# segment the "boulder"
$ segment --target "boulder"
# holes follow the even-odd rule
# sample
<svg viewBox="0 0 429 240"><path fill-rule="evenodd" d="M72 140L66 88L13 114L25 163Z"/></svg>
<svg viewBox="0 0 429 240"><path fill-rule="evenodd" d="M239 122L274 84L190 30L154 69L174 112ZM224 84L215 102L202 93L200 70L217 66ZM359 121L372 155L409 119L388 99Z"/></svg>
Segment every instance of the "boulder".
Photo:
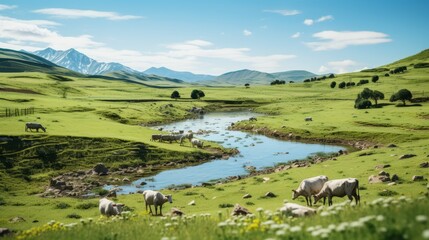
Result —
<svg viewBox="0 0 429 240"><path fill-rule="evenodd" d="M0 237L2 237L8 235L12 233L8 228L0 228Z"/></svg>
<svg viewBox="0 0 429 240"><path fill-rule="evenodd" d="M386 147L391 148L395 148L398 146L394 144L390 144Z"/></svg>
<svg viewBox="0 0 429 240"><path fill-rule="evenodd" d="M101 176L102 175L106 175L108 174L108 170L106 166L102 163L98 163L97 165L93 167L93 174L96 174Z"/></svg>
<svg viewBox="0 0 429 240"><path fill-rule="evenodd" d="M412 181L420 181L424 180L424 176L419 175L415 175L412 177Z"/></svg>
<svg viewBox="0 0 429 240"><path fill-rule="evenodd" d="M252 195L248 194L246 194L242 197L243 199L252 198Z"/></svg>
<svg viewBox="0 0 429 240"><path fill-rule="evenodd" d="M272 198L276 197L276 195L275 194L271 192L267 192L265 195L265 197Z"/></svg>
<svg viewBox="0 0 429 240"><path fill-rule="evenodd" d="M171 208L171 216L180 216L184 215L184 212L177 208Z"/></svg>
<svg viewBox="0 0 429 240"><path fill-rule="evenodd" d="M399 178L397 174L393 174L391 180L392 181L394 182L399 181Z"/></svg>
<svg viewBox="0 0 429 240"><path fill-rule="evenodd" d="M192 201L187 204L191 206L197 205L196 204L195 200L192 200Z"/></svg>
<svg viewBox="0 0 429 240"><path fill-rule="evenodd" d="M384 171L380 171L378 175L379 176L385 176L390 177L390 174Z"/></svg>
<svg viewBox="0 0 429 240"><path fill-rule="evenodd" d="M16 223L23 222L27 221L23 218L18 216L10 219L9 220L10 223Z"/></svg>
<svg viewBox="0 0 429 240"><path fill-rule="evenodd" d="M381 164L383 165L378 165L374 168L377 169L382 169L391 167L391 165L389 164Z"/></svg>
<svg viewBox="0 0 429 240"><path fill-rule="evenodd" d="M380 176L371 175L368 179L368 182L371 183L377 183L386 182L390 181L390 178L389 177L384 175Z"/></svg>
<svg viewBox="0 0 429 240"><path fill-rule="evenodd" d="M428 168L429 166L429 162L424 162L418 165L422 168Z"/></svg>
<svg viewBox="0 0 429 240"><path fill-rule="evenodd" d="M251 214L251 212L247 209L243 207L238 204L237 203L234 207L234 208L231 215L234 216L241 216L239 215L245 216L249 214Z"/></svg>
<svg viewBox="0 0 429 240"><path fill-rule="evenodd" d="M416 156L418 155L412 154L405 154L403 155L402 155L398 158L400 159L404 159L411 158Z"/></svg>

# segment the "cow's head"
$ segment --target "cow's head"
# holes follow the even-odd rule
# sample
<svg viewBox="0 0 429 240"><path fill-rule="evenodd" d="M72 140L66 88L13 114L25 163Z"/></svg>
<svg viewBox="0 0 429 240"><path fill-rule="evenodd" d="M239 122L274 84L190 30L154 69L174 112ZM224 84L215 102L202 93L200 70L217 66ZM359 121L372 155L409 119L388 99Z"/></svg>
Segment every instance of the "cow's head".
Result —
<svg viewBox="0 0 429 240"><path fill-rule="evenodd" d="M298 196L299 198L299 195L297 191L296 190L292 190L292 200L295 200Z"/></svg>

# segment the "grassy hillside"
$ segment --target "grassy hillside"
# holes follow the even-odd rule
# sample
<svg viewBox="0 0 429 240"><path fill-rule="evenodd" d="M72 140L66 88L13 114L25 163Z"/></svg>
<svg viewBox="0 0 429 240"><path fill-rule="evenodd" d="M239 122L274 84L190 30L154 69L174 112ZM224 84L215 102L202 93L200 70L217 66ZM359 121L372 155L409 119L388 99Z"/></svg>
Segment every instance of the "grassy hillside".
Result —
<svg viewBox="0 0 429 240"><path fill-rule="evenodd" d="M343 221L358 226L342 231L331 231L330 239L398 239L405 234L411 239L422 238L429 216L426 207L428 200L416 200L421 197L427 198L428 168L421 168L420 164L428 161L428 132L429 106L427 102L401 104L388 102L390 95L403 88L409 89L415 98L426 99L429 86L429 68L409 68L406 72L385 77L384 73L364 72L344 74L327 80L273 86L201 87L206 96L200 100L187 99L194 87L177 88L183 98L176 101L169 98L174 89L149 87L122 81L80 77L68 77L68 81L57 80L45 73L0 73L0 135L34 141L34 147L51 143L60 146L57 155L60 163L76 162L75 169L72 163L62 170L40 165L37 171L23 170L43 159L29 150L5 152L3 138L1 144L0 181L3 185L0 194L0 225L15 230L31 229L28 236L50 239L93 238L98 237L131 239L145 234L156 238L167 237L185 239L207 236L214 239L265 239L270 237L308 239L315 228L329 228L330 223L338 227ZM137 145L144 145L156 153L151 160L179 161L191 154L198 155L199 151L177 144L150 142L150 134L159 132L145 126L160 122L173 121L190 117L188 110L194 106L215 109L236 107L249 108L267 114L252 122L243 121L235 125L237 129L259 132L276 137L293 140L341 143L354 146L356 151L304 167L250 177L209 187L199 187L182 190L162 190L173 195L173 205L163 205L165 214L173 207L181 208L188 217L181 219L163 219L148 216L143 207L144 203L140 194L120 195L117 200L126 204L135 216L125 220L99 219L96 199L55 198L41 198L36 195L44 190L50 178L62 171L85 169L119 149L125 150L122 158L105 164L110 166L141 164L142 160L134 151ZM284 200L304 204L303 197L291 201L291 190L296 188L303 178L324 174L331 178L357 177L360 181L361 207L344 207L335 213L299 220L294 220L258 211L259 207L273 212L282 206ZM360 110L353 108L355 98L365 87L383 92L386 100L379 100L380 107ZM225 223L236 202L256 214L251 220L230 220ZM382 170L399 176L395 185L368 182L368 176L377 174ZM357 82L362 79L369 79L377 73L380 77L379 81L343 89L329 87L332 82ZM85 219L77 231L54 231L63 227L47 223L52 219L66 224L80 221L70 217L77 215ZM25 133L23 124L28 121L42 122L48 129L46 133ZM3 108L20 109L35 107L35 114L3 117ZM9 169L5 160L10 154L20 162ZM25 222L13 223L8 220L17 216L24 217ZM425 181L412 181L413 175L422 175ZM275 193L275 198L262 197L268 191ZM403 154L415 154L411 158L399 160ZM384 216L379 222L375 217L363 218L369 215ZM80 149L88 158L76 157ZM264 224L268 220L287 225L273 226L272 222ZM250 200L242 198L247 192L253 196ZM334 204L346 199L334 198ZM391 165L383 169L375 167L380 165ZM314 121L303 121L309 115ZM197 205L187 205L194 199ZM93 144L86 143L87 139L93 139ZM27 171L29 178L21 176ZM66 137L74 139L72 144ZM395 148L387 147L395 143ZM46 230L45 235L37 235Z"/></svg>

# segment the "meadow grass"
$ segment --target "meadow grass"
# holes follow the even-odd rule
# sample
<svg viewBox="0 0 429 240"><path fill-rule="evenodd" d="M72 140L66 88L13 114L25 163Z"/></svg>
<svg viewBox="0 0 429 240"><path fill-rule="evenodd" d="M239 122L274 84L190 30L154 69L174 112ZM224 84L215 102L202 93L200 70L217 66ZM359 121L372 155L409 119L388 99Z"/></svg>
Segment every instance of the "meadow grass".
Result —
<svg viewBox="0 0 429 240"><path fill-rule="evenodd" d="M41 94L1 92L0 101L0 115L3 108L19 108L36 107L35 115L8 117L0 117L0 132L2 136L37 137L49 139L71 136L77 138L116 139L124 142L111 143L111 149L134 143L143 144L167 153L181 152L183 156L198 151L185 145L150 142L150 135L160 132L147 127L155 123L176 121L190 117L187 110L195 106L211 109L252 107L254 111L267 114L259 117L257 122L242 121L236 126L251 129L265 128L285 134L291 133L301 136L303 140L344 140L370 142L378 147L349 153L321 163L280 172L252 177L212 187L199 187L181 190L162 190L173 195L173 205L165 205L165 212L169 212L170 207L178 207L188 215L210 214L212 217L197 217L196 224L180 223L181 229L165 227L166 221L147 216L143 209L144 204L141 194L121 195L116 200L129 206L138 217L108 225L109 231L105 225L93 224L78 226L79 231L49 232L41 238L49 239L94 238L131 239L142 234L144 228L149 236L159 237L174 237L192 239L204 236L208 239L237 239L241 229L232 228L227 235L216 225L224 220L217 217L219 211L226 217L233 208L227 207L238 203L256 214L259 207L273 212L280 207L285 199L291 201L291 190L296 188L302 179L322 174L332 178L356 177L360 180L362 208L353 208L343 216L326 218L337 225L342 221L354 221L369 214L382 215L392 222L393 227L377 224L359 232L357 239L391 239L383 233L374 237L369 236L374 227L385 227L388 233L403 235L419 239L424 228L408 224L428 200L417 202L416 198L427 195L427 180L413 183L412 176L419 175L429 178L427 168L420 168L418 164L428 161L428 130L429 108L427 102L407 107L399 107L400 103L390 103L386 100L379 100L381 108L358 110L353 108L354 100L364 87L383 92L387 100L398 89L407 88L417 97L426 97L429 88L428 69L410 69L405 73L385 77L381 73L379 82L343 89L329 87L331 81L357 81L369 78L376 73L363 72L340 75L333 79L308 83L287 84L283 86L219 87L191 87L177 88L181 95L187 97L194 88L203 90L207 96L200 100L182 99L176 101L168 98L174 89L154 88L118 81L69 77L74 81L60 82L42 73L5 73L0 75L0 87L31 90ZM80 209L75 206L98 201L95 199L76 199L72 198L50 199L36 197L35 193L41 192L48 183L48 179L59 172L53 169L42 169L33 175L31 182L15 177L2 168L0 172L0 179L5 191L0 191L0 225L16 230L23 230L35 227L42 227L52 219L67 224L77 220L66 216L80 215L82 219L93 218L97 222L100 214L96 208ZM399 208L372 207L370 203L381 196L391 194L412 198L413 204L402 203ZM383 183L369 184L367 180L370 175L377 175L380 170L376 165L392 165L384 171L399 175L398 185L389 186ZM289 238L275 232L259 229L255 232L245 232L243 239L258 239L272 237ZM49 129L46 133L24 133L24 123L28 121L40 122ZM282 223L293 223L303 228L309 227L308 223L327 224L321 216L304 220L294 220L282 219ZM347 232L332 235L333 239L345 239L357 232ZM8 222L14 216L21 216L27 221L22 223ZM275 193L277 198L263 198L267 190ZM305 239L309 233L291 235L298 239ZM79 162L68 170L92 164ZM412 158L399 160L400 155L415 154ZM249 199L241 198L246 192L254 196ZM304 198L299 198L293 202L304 204ZM65 99L62 91L65 87L69 88ZM314 121L308 122L303 120L310 115ZM386 148L391 143L397 144L397 148ZM192 199L197 203L193 206L187 205ZM227 104L233 100L244 104ZM71 207L57 208L60 203ZM261 177L269 177L268 181L262 182ZM334 203L343 201L334 197ZM427 209L422 214L428 217ZM400 221L393 220L401 215Z"/></svg>

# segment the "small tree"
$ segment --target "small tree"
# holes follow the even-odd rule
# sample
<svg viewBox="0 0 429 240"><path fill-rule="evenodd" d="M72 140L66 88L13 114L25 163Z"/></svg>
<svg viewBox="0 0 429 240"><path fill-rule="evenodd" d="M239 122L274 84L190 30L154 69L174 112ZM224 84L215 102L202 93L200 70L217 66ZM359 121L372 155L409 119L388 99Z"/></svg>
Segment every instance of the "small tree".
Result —
<svg viewBox="0 0 429 240"><path fill-rule="evenodd" d="M199 94L199 90L195 89L191 92L191 98L194 99L199 99L200 98Z"/></svg>
<svg viewBox="0 0 429 240"><path fill-rule="evenodd" d="M334 82L333 80L330 85L331 88L335 88L336 84L335 80Z"/></svg>
<svg viewBox="0 0 429 240"><path fill-rule="evenodd" d="M412 93L407 89L402 89L397 92L398 93L393 94L390 98L390 102L394 102L395 101L400 100L402 101L404 106L406 105L405 101L408 100L409 102L412 98Z"/></svg>
<svg viewBox="0 0 429 240"><path fill-rule="evenodd" d="M205 97L205 93L201 90L195 89L191 92L191 98L194 99L199 99L203 97Z"/></svg>
<svg viewBox="0 0 429 240"><path fill-rule="evenodd" d="M329 77L330 78L335 78L335 75L334 74L330 74Z"/></svg>
<svg viewBox="0 0 429 240"><path fill-rule="evenodd" d="M171 97L171 98L176 100L181 97L178 91L176 90L172 92Z"/></svg>
<svg viewBox="0 0 429 240"><path fill-rule="evenodd" d="M384 99L384 94L382 92L375 90L373 92L372 90L371 100L372 98L375 102L375 106L377 106L378 102L378 100L380 100Z"/></svg>
<svg viewBox="0 0 429 240"><path fill-rule="evenodd" d="M374 75L374 77L373 75L371 80L374 84L375 83L379 80L379 76L378 75Z"/></svg>
<svg viewBox="0 0 429 240"><path fill-rule="evenodd" d="M244 86L247 88L251 87L250 86L249 82L248 84L247 82Z"/></svg>
<svg viewBox="0 0 429 240"><path fill-rule="evenodd" d="M338 87L342 89L345 88L346 84L344 81L340 83Z"/></svg>

